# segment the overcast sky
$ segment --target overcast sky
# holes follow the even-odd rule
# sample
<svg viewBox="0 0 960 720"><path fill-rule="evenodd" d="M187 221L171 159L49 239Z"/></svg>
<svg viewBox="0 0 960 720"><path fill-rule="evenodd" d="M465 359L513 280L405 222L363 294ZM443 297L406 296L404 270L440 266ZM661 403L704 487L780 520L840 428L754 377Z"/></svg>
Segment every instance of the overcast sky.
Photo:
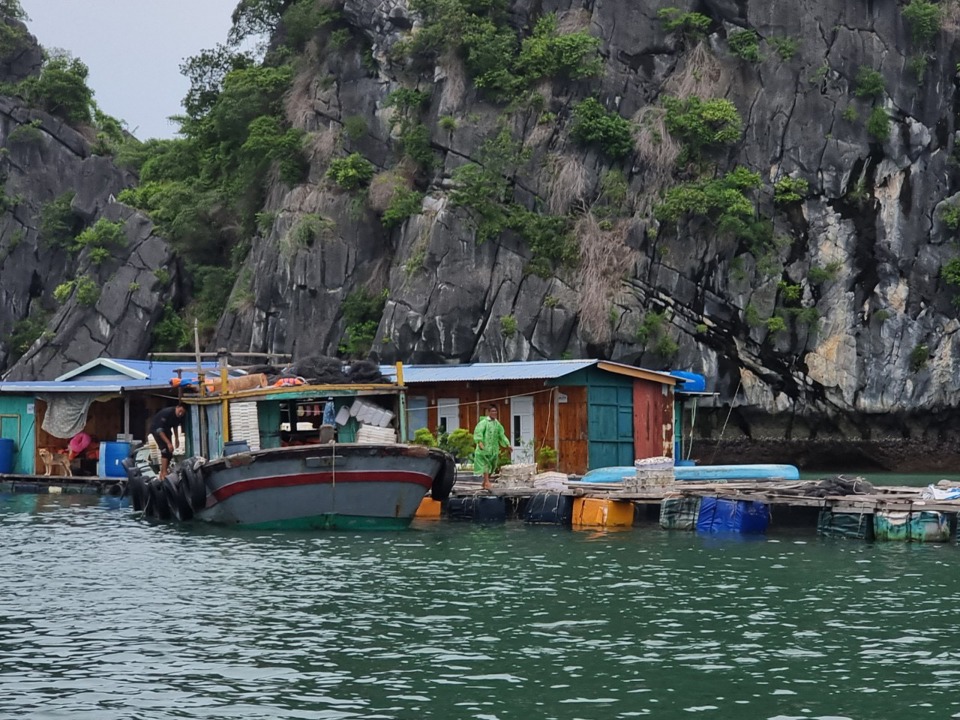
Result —
<svg viewBox="0 0 960 720"><path fill-rule="evenodd" d="M237 0L21 0L21 5L29 16L28 27L45 49L62 48L83 61L90 69L88 83L95 93L95 99L103 111L126 122L129 130L140 139L174 136L176 128L167 118L182 113L181 101L189 87L178 68L184 59L225 41Z"/></svg>

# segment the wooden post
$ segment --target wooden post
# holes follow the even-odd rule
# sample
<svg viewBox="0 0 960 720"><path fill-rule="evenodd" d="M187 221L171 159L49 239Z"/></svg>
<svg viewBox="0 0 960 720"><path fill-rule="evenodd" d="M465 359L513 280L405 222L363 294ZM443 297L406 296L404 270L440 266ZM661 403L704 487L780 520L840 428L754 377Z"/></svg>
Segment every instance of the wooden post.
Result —
<svg viewBox="0 0 960 720"><path fill-rule="evenodd" d="M407 424L406 411L406 403L402 362L397 361L396 366L397 383L401 388L398 399L398 421L399 441L403 443L407 442L407 435L406 428Z"/></svg>
<svg viewBox="0 0 960 720"><path fill-rule="evenodd" d="M556 452L556 469L559 470L561 460L559 434L559 389L555 386L552 390L553 408L554 434L554 449Z"/></svg>
<svg viewBox="0 0 960 720"><path fill-rule="evenodd" d="M220 385L222 417L222 436L224 444L230 440L230 418L229 413L227 353L225 349L218 350L218 357L220 369Z"/></svg>

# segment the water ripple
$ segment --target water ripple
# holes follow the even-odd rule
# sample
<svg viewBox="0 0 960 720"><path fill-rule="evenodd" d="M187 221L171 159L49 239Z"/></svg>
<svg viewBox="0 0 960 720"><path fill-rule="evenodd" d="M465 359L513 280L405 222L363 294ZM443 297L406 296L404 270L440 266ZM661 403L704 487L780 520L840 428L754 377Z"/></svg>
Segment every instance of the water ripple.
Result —
<svg viewBox="0 0 960 720"><path fill-rule="evenodd" d="M577 533L561 529L438 523L419 525L408 533L326 534L242 533L145 523L90 498L0 498L0 717L85 720L424 718L679 718L693 715L766 718L960 717L960 654L955 647L960 623L950 609L960 587L953 547L868 544L775 537L744 542L641 527L625 533Z"/></svg>

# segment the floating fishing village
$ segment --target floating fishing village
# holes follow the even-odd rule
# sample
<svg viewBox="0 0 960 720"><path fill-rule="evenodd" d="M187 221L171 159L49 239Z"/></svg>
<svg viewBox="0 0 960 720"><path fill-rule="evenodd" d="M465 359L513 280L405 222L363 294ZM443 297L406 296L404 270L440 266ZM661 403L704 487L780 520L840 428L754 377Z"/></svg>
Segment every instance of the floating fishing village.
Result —
<svg viewBox="0 0 960 720"><path fill-rule="evenodd" d="M656 372L619 363L583 360L472 364L459 366L344 364L324 356L286 365L229 366L223 352L220 358L191 365L173 361L97 359L50 382L1 382L0 493L99 494L124 500L132 511L159 522L203 521L252 529L402 529L414 519L495 522L510 520L591 530L617 530L653 524L669 530L746 534L808 530L827 537L924 542L954 542L960 508L960 484L946 481L927 487L874 486L862 478L846 475L802 481L795 466L783 464L700 465L684 454L685 444L692 442L695 403L709 397L703 377L689 372ZM166 477L157 476L161 451L145 423L173 401L185 405L186 427ZM494 466L482 486L476 442L488 412L504 418Z"/></svg>

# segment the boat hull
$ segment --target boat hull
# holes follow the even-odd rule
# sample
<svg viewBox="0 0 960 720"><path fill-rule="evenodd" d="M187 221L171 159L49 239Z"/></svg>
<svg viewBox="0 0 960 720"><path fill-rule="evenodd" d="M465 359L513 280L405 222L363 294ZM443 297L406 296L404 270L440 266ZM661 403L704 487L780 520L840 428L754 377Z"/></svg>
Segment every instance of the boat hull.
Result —
<svg viewBox="0 0 960 720"><path fill-rule="evenodd" d="M338 444L283 448L236 454L199 466L197 470L207 490L206 506L195 515L197 519L213 523L259 529L328 529L347 530L370 529L402 529L409 525L423 498L452 467L447 454L435 449L403 445Z"/></svg>

